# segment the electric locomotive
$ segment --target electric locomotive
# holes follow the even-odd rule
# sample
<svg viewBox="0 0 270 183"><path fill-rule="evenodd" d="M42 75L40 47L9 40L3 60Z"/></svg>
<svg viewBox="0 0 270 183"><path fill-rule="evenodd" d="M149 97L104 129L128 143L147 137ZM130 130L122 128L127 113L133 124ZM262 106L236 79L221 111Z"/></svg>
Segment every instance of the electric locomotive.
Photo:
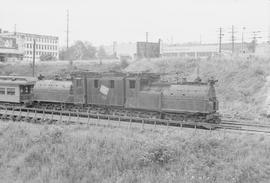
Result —
<svg viewBox="0 0 270 183"><path fill-rule="evenodd" d="M161 81L160 75L151 73L142 73L138 74L134 73L120 73L114 72L102 73L77 71L71 74L71 80L40 80L36 81L34 78L22 77L18 77L12 80L12 77L0 77L0 102L31 103L36 107L50 106L54 108L65 108L68 110L77 109L105 114L137 117L187 121L189 120L200 122L219 123L218 108L218 100L217 100L214 86L216 81L212 79L205 83L198 79L193 82L187 82L185 79L180 82L173 83ZM12 82L15 87L15 94L11 93L11 89L8 87ZM2 96L4 94L7 96L14 96L13 99ZM6 83L5 79L7 80L9 84ZM3 92L1 88L5 88Z"/></svg>

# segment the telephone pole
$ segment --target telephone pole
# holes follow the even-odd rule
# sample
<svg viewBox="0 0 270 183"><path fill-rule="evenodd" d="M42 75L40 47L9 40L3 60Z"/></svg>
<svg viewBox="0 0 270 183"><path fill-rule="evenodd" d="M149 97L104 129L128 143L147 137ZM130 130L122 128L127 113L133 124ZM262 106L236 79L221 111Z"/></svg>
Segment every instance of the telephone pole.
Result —
<svg viewBox="0 0 270 183"><path fill-rule="evenodd" d="M148 57L148 32L146 32L146 38L145 49L145 53L147 59Z"/></svg>
<svg viewBox="0 0 270 183"><path fill-rule="evenodd" d="M221 56L222 46L222 37L225 35L222 33L222 29L220 26L219 31L219 53Z"/></svg>
<svg viewBox="0 0 270 183"><path fill-rule="evenodd" d="M17 31L16 24L14 26L14 35L16 35Z"/></svg>
<svg viewBox="0 0 270 183"><path fill-rule="evenodd" d="M257 40L258 39L263 37L258 36L258 33L262 32L260 31L254 31L252 32L253 36L252 38L253 40L253 52L254 54L256 50Z"/></svg>
<svg viewBox="0 0 270 183"><path fill-rule="evenodd" d="M242 30L242 38L241 49L242 55L244 52L244 32L246 28L247 27L243 27Z"/></svg>
<svg viewBox="0 0 270 183"><path fill-rule="evenodd" d="M234 54L235 44L235 32L234 27L232 24L232 29L231 34L232 34L231 38L232 44L232 54Z"/></svg>
<svg viewBox="0 0 270 183"><path fill-rule="evenodd" d="M67 10L67 50L69 47L69 10Z"/></svg>

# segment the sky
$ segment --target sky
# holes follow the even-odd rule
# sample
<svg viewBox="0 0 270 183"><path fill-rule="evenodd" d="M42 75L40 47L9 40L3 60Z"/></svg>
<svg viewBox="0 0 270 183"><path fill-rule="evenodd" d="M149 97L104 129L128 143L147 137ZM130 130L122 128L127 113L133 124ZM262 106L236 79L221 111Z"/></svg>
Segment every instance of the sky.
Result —
<svg viewBox="0 0 270 183"><path fill-rule="evenodd" d="M10 0L1 2L0 11L0 28L5 30L14 31L15 23L17 32L23 32L39 34L54 35L59 36L61 46L66 44L66 39L67 9L69 9L70 27L70 41L81 40L90 42L94 45L108 45L113 43L113 41L122 42L129 42L144 41L146 32L149 32L149 41L157 42L159 38L168 43L181 43L192 42L213 43L218 42L218 33L219 27L222 27L224 33L223 42L227 42L231 41L231 28L233 24L236 32L235 36L236 40L241 42L242 28L246 27L243 38L247 41L251 40L253 31L260 31L261 41L267 40L270 24L270 0Z"/></svg>

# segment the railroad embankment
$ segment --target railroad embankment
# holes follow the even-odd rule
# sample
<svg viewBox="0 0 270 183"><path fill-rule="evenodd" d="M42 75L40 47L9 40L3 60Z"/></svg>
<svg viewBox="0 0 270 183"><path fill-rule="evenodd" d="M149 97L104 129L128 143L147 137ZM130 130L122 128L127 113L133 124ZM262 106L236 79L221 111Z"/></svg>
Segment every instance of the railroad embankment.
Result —
<svg viewBox="0 0 270 183"><path fill-rule="evenodd" d="M121 182L125 183L134 182L208 182L268 182L270 173L270 165L269 161L270 147L270 140L268 136L240 135L234 135L230 133L223 134L223 133L204 131L193 131L193 133L184 130L156 131L152 131L128 130L119 128L101 127L77 125L64 126L58 125L39 125L23 123L5 122L0 122L0 178L1 182Z"/></svg>

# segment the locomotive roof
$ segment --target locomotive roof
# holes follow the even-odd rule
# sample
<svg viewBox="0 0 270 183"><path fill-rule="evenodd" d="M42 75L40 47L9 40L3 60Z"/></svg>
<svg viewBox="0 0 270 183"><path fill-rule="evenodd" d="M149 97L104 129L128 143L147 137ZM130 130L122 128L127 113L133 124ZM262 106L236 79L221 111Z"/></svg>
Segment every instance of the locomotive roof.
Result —
<svg viewBox="0 0 270 183"><path fill-rule="evenodd" d="M82 71L75 71L70 74L74 77L88 76L86 77L101 77L105 76L104 77L108 76L117 77L125 77L126 75L125 73L119 72L98 72Z"/></svg>
<svg viewBox="0 0 270 183"><path fill-rule="evenodd" d="M72 82L70 81L65 81L49 80L38 80L34 88L37 89L42 89L49 90L47 89L54 90L70 90L71 85L72 87Z"/></svg>
<svg viewBox="0 0 270 183"><path fill-rule="evenodd" d="M21 76L0 76L0 84L4 84L19 85L27 85L36 84L34 83L38 80L37 79L33 77Z"/></svg>
<svg viewBox="0 0 270 183"><path fill-rule="evenodd" d="M71 73L72 76L77 77L83 76L92 77L129 77L127 78L134 77L158 77L162 74L158 73L128 73L112 71L104 72L100 72L82 71L75 71Z"/></svg>

